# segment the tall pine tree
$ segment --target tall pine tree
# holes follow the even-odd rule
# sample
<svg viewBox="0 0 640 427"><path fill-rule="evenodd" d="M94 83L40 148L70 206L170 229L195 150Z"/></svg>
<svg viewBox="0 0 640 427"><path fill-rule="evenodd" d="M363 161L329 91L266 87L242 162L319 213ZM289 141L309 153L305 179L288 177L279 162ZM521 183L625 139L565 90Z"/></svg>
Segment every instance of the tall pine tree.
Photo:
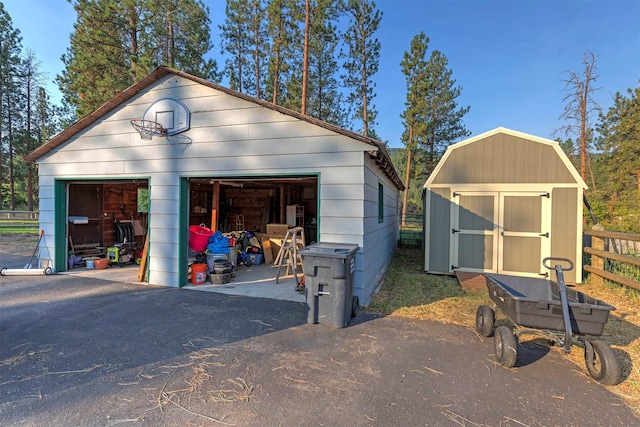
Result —
<svg viewBox="0 0 640 427"><path fill-rule="evenodd" d="M368 0L348 0L346 10L350 18L348 29L344 35L344 40L348 49L346 60L343 65L346 73L343 77L345 86L350 90L347 100L354 112L354 119L362 121L362 135L375 137L374 127L377 114L372 102L375 95L375 84L372 77L378 72L380 52L380 42L375 36L381 20L382 14L376 7L375 2Z"/></svg>
<svg viewBox="0 0 640 427"><path fill-rule="evenodd" d="M311 16L309 37L308 56L307 107L307 114L311 116L327 122L342 126L346 125L344 109L342 105L342 96L338 79L339 65L337 61L339 38L336 22L340 12L340 1L325 1L314 5Z"/></svg>
<svg viewBox="0 0 640 427"><path fill-rule="evenodd" d="M425 120L424 141L420 143L425 148L425 172L430 175L448 145L470 135L463 123L463 118L471 107L459 107L456 100L460 95L462 90L460 86L455 86L456 82L452 77L452 70L448 68L448 61L442 52L435 50L431 55L426 67L425 96Z"/></svg>
<svg viewBox="0 0 640 427"><path fill-rule="evenodd" d="M300 19L300 10L297 6L297 0L270 0L267 7L267 26L268 36L271 41L271 48L268 63L268 76L266 80L266 89L270 95L269 99L275 104L290 107L301 106L299 102L300 97L299 93L291 95L287 90L290 82L297 73L301 62L298 59L300 51L295 44L302 38L300 28L297 24Z"/></svg>
<svg viewBox="0 0 640 427"><path fill-rule="evenodd" d="M22 47L22 42L19 30L13 28L13 23L10 16L4 9L4 5L0 2L0 208L7 207L14 210L16 205L15 194L15 134L14 129L19 121L19 110L18 106L20 102L19 95L18 77L21 63L20 58Z"/></svg>
<svg viewBox="0 0 640 427"><path fill-rule="evenodd" d="M66 68L57 78L65 102L75 107L79 117L86 115L141 78L158 65L172 66L201 77L215 80L219 78L215 61L205 59L204 55L211 49L208 10L201 0L72 0L77 18L67 51L62 58Z"/></svg>
<svg viewBox="0 0 640 427"><path fill-rule="evenodd" d="M424 141L426 125L426 93L428 89L427 84L427 54L429 39L423 32L412 38L409 51L404 53L403 59L400 64L402 71L405 76L407 90L405 104L405 109L401 116L405 130L402 135L402 141L405 147L406 160L405 179L405 190L403 195L402 216L402 224L405 224L409 206L408 207L411 181L416 176L416 164L421 164L414 157L419 158L419 147Z"/></svg>

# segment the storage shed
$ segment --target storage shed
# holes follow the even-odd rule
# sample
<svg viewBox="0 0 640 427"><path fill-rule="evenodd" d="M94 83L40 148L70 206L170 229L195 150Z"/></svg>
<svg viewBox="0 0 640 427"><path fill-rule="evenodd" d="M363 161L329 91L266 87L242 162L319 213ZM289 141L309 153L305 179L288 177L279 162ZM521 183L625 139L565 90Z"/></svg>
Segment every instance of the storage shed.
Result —
<svg viewBox="0 0 640 427"><path fill-rule="evenodd" d="M25 160L36 162L39 170L40 227L47 237L40 251L41 257L51 258L55 272L68 270L69 250L101 250L123 240L135 243L138 249L145 247L148 261L146 281L151 284L179 287L188 284L189 226L201 224L215 230L248 230L265 234L267 224L286 224L303 227L307 245L316 241L358 244L353 284L355 294L365 305L379 284L396 248L398 240L399 192L404 188L383 143L171 68L159 67L147 76L28 155Z"/></svg>
<svg viewBox="0 0 640 427"><path fill-rule="evenodd" d="M565 274L566 281L580 283L582 276L582 244L583 192L587 187L557 142L503 128L493 130L450 146L424 185L425 270L430 273L452 274L458 272L481 273L490 272L532 277L539 277L550 272L541 265L546 256L570 258L575 264L575 269Z"/></svg>

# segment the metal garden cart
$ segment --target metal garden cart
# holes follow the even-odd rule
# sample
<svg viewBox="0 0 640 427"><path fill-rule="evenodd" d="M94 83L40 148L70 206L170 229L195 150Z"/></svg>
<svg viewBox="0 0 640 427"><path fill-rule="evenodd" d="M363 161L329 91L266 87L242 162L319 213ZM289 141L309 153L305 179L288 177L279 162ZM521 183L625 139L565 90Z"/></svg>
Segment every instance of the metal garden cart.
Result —
<svg viewBox="0 0 640 427"><path fill-rule="evenodd" d="M565 286L564 271L571 271L574 267L573 261L565 258L547 257L542 262L544 267L550 270L555 270L557 282L545 279L486 273L489 295L494 304L494 308L481 304L476 311L476 331L487 338L495 333L494 346L496 359L502 366L510 368L516 364L519 338L526 334L536 335L547 339L553 344L560 346L565 353L570 353L573 344L583 347L587 371L594 380L607 385L615 385L621 381L621 371L615 354L609 345L601 341L591 341L583 335L601 336L609 314L615 307ZM515 325L515 329L502 325L494 329L496 308L500 309ZM557 263L551 266L552 261Z"/></svg>

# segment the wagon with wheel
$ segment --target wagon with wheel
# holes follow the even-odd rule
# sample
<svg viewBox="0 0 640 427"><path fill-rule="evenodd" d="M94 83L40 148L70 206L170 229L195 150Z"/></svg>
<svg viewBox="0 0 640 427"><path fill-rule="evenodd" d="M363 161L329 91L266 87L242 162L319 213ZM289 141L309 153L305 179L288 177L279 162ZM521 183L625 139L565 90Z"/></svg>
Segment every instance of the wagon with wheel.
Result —
<svg viewBox="0 0 640 427"><path fill-rule="evenodd" d="M476 331L482 335L488 337L495 334L494 345L496 359L503 366L511 368L516 364L519 338L523 335L528 334L540 336L561 347L564 352L568 354L574 344L584 348L584 355L587 371L591 377L602 384L615 385L621 381L621 371L615 354L609 345L601 341L588 339L587 336L602 336L609 314L615 307L578 291L565 287L563 271L569 271L574 268L573 262L565 258L547 257L542 261L545 268L556 271L557 282L544 279L485 273L490 298L495 306L481 305L477 308L476 321ZM495 328L495 308L503 312L515 325L515 329L502 325Z"/></svg>

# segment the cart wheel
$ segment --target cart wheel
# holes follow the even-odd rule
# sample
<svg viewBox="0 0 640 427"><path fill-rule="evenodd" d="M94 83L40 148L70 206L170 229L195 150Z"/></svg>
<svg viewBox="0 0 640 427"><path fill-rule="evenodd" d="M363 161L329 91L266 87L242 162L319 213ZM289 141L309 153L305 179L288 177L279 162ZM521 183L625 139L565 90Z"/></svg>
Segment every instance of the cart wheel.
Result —
<svg viewBox="0 0 640 427"><path fill-rule="evenodd" d="M359 298L356 296L354 296L352 300L352 317L354 318L358 315L359 309Z"/></svg>
<svg viewBox="0 0 640 427"><path fill-rule="evenodd" d="M585 361L588 373L595 380L604 385L615 385L619 383L621 379L621 374L620 367L614 352L609 345L601 341L592 341L591 344L593 348L593 363L589 363L587 355L587 350L585 345Z"/></svg>
<svg viewBox="0 0 640 427"><path fill-rule="evenodd" d="M493 329L495 318L495 314L494 310L490 307L486 305L480 305L477 310L476 317L476 331L481 335L485 337L490 337L493 333Z"/></svg>
<svg viewBox="0 0 640 427"><path fill-rule="evenodd" d="M517 358L517 338L507 326L499 326L495 331L494 348L497 361L503 366L507 368L511 368L515 365Z"/></svg>

